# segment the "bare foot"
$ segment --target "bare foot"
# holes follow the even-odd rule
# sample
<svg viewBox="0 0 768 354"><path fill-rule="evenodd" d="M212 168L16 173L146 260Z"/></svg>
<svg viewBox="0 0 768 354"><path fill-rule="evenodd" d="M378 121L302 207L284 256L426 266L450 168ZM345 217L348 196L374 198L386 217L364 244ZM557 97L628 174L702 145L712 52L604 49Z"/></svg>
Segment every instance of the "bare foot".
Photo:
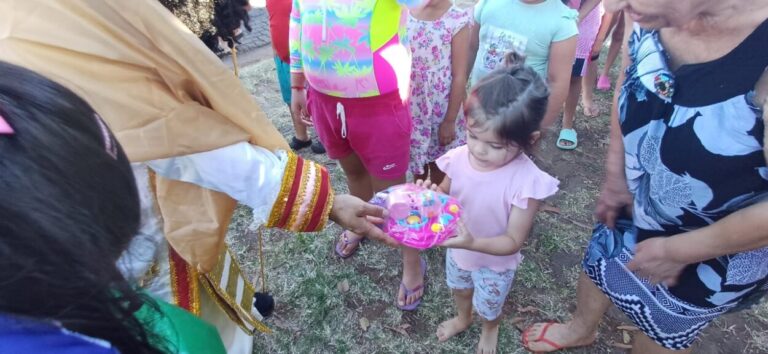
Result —
<svg viewBox="0 0 768 354"><path fill-rule="evenodd" d="M524 347L533 352L551 352L566 348L578 347L589 345L595 341L597 333L583 333L585 328L577 328L571 321L565 324L555 323L550 324L546 323L536 323L524 331L522 335Z"/></svg>
<svg viewBox="0 0 768 354"><path fill-rule="evenodd" d="M582 109L585 116L593 118L597 117L600 115L600 111L599 107L595 106L594 103L588 103L582 102Z"/></svg>
<svg viewBox="0 0 768 354"><path fill-rule="evenodd" d="M398 306L402 307L411 305L421 299L423 295L424 272L420 264L416 267L406 267L403 271L402 286L399 287L397 298ZM408 294L406 294L406 290L408 290Z"/></svg>
<svg viewBox="0 0 768 354"><path fill-rule="evenodd" d="M478 354L495 354L497 351L498 335L499 327L498 322L492 325L484 322L483 328L476 352Z"/></svg>
<svg viewBox="0 0 768 354"><path fill-rule="evenodd" d="M442 322L439 326L436 333L439 342L443 342L447 340L455 335L460 333L468 329L471 324L471 319L463 320L458 316L448 320Z"/></svg>

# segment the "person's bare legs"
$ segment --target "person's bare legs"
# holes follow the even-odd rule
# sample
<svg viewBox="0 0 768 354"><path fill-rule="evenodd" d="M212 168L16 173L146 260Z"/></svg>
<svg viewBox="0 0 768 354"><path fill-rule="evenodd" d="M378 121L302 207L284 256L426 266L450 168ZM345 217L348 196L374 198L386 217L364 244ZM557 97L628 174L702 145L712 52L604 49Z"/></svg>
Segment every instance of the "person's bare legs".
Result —
<svg viewBox="0 0 768 354"><path fill-rule="evenodd" d="M423 170L423 174L414 174L413 180L415 181L422 180L427 181L430 177L429 164L422 166Z"/></svg>
<svg viewBox="0 0 768 354"><path fill-rule="evenodd" d="M338 160L346 176L349 190L351 194L361 199L366 201L372 198L374 190L372 187L372 178L358 156L354 152ZM343 239L338 240L341 254L345 257L354 253L363 237L349 231L346 232L348 243L344 243Z"/></svg>
<svg viewBox="0 0 768 354"><path fill-rule="evenodd" d="M405 292L402 288L398 287L397 301L399 306L406 306L413 303L422 297L423 291L424 278L422 272L420 259L418 250L411 248L404 247L401 248L403 263L403 275L402 282L406 288L413 289L421 285L423 287L419 290L414 292L406 298ZM382 179L374 176L370 176L372 187L372 191L380 191L394 185L405 183L406 176L403 175L393 179Z"/></svg>
<svg viewBox="0 0 768 354"><path fill-rule="evenodd" d="M673 350L667 349L661 346L646 335L642 331L635 332L634 337L631 354L687 354L692 352L692 347L682 350Z"/></svg>
<svg viewBox="0 0 768 354"><path fill-rule="evenodd" d="M430 180L434 183L439 184L442 182L446 175L445 174L442 170L440 170L435 162L431 162L428 166L429 166L430 176L429 175Z"/></svg>
<svg viewBox="0 0 768 354"><path fill-rule="evenodd" d="M438 327L436 334L439 342L444 342L455 335L464 331L472 324L472 313L473 309L472 304L472 300L474 289L471 288L467 289L453 289L452 291L454 300L456 307L457 315L454 317L441 323Z"/></svg>
<svg viewBox="0 0 768 354"><path fill-rule="evenodd" d="M581 77L571 77L569 92L565 102L565 106L563 116L562 129L572 129L574 126L575 115L581 91ZM563 140L560 145L569 146L573 145L572 142Z"/></svg>
<svg viewBox="0 0 768 354"><path fill-rule="evenodd" d="M483 321L481 336L476 351L477 354L495 354L497 351L499 325L501 321L501 315L492 321L484 320Z"/></svg>
<svg viewBox="0 0 768 354"><path fill-rule="evenodd" d="M590 117L597 117L600 113L598 107L594 103L594 93L595 85L597 80L598 64L597 60L589 60L586 75L582 81L582 105L585 116Z"/></svg>
<svg viewBox="0 0 768 354"><path fill-rule="evenodd" d="M292 122L295 134L294 134L297 139L303 141L309 141L310 139L308 132L307 126L297 117L293 113L289 104L289 111L291 112Z"/></svg>
<svg viewBox="0 0 768 354"><path fill-rule="evenodd" d="M571 320L562 324L558 323L551 325L543 337L565 348L582 346L591 344L596 338L598 325L611 302L602 292L585 274L581 273L577 285L577 305L576 310ZM556 350L552 346L542 341L537 341L546 323L536 323L523 333L528 349L535 352L550 352Z"/></svg>
<svg viewBox="0 0 768 354"><path fill-rule="evenodd" d="M609 50L604 65L601 75L610 77L610 71L613 65L617 58L620 53L624 38L624 19L623 13L620 13L615 16L617 23L611 35L611 42L609 46Z"/></svg>

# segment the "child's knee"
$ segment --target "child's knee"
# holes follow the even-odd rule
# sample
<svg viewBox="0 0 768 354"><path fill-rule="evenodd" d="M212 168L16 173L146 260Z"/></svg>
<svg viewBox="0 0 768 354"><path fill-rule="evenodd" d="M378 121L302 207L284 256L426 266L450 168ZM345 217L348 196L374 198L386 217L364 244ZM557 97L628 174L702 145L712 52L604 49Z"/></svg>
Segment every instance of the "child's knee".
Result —
<svg viewBox="0 0 768 354"><path fill-rule="evenodd" d="M462 298L467 298L471 299L475 290L472 288L466 288L468 289L452 289L452 292L454 296Z"/></svg>

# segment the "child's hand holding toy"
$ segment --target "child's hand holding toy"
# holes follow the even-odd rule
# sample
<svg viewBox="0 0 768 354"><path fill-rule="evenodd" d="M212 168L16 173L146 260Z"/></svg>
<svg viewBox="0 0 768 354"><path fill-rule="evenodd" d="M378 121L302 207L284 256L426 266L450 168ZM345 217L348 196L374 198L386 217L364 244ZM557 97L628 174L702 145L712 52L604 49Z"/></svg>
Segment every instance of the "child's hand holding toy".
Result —
<svg viewBox="0 0 768 354"><path fill-rule="evenodd" d="M389 215L382 227L385 232L399 243L408 247L419 249L427 249L441 244L451 236L456 235L461 209L456 199L438 191L437 186L425 181L419 184L404 184L391 187L375 195L371 203L382 206L389 211Z"/></svg>
<svg viewBox="0 0 768 354"><path fill-rule="evenodd" d="M446 240L439 246L443 247L452 248L467 249L471 249L475 239L467 229L465 223L461 220L458 221L457 235Z"/></svg>

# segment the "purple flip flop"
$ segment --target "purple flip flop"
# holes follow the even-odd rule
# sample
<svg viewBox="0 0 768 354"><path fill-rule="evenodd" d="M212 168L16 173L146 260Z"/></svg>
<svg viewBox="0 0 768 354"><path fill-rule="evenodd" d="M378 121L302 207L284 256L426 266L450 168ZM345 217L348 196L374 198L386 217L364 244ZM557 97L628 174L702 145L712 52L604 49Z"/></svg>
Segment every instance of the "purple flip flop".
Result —
<svg viewBox="0 0 768 354"><path fill-rule="evenodd" d="M404 283L400 282L400 289L403 289L405 294L404 294L406 299L413 294L424 288L424 286L426 283L426 278L427 264L424 258L420 257L420 265L422 273L423 281L422 285L418 285L412 289L407 288ZM421 303L424 294L422 292L422 297L417 300L409 305L401 306L397 304L397 297L396 300L396 305L400 310L407 311L412 311L418 308Z"/></svg>
<svg viewBox="0 0 768 354"><path fill-rule="evenodd" d="M350 257L356 253L359 248L361 243L366 239L362 238L357 241L358 245L354 249L352 252L346 255L342 252L343 248L347 245L354 243L356 241L350 241L348 237L347 230L344 230L341 235L341 242L337 242L335 246L335 251L338 257L343 258L341 259L346 259Z"/></svg>

